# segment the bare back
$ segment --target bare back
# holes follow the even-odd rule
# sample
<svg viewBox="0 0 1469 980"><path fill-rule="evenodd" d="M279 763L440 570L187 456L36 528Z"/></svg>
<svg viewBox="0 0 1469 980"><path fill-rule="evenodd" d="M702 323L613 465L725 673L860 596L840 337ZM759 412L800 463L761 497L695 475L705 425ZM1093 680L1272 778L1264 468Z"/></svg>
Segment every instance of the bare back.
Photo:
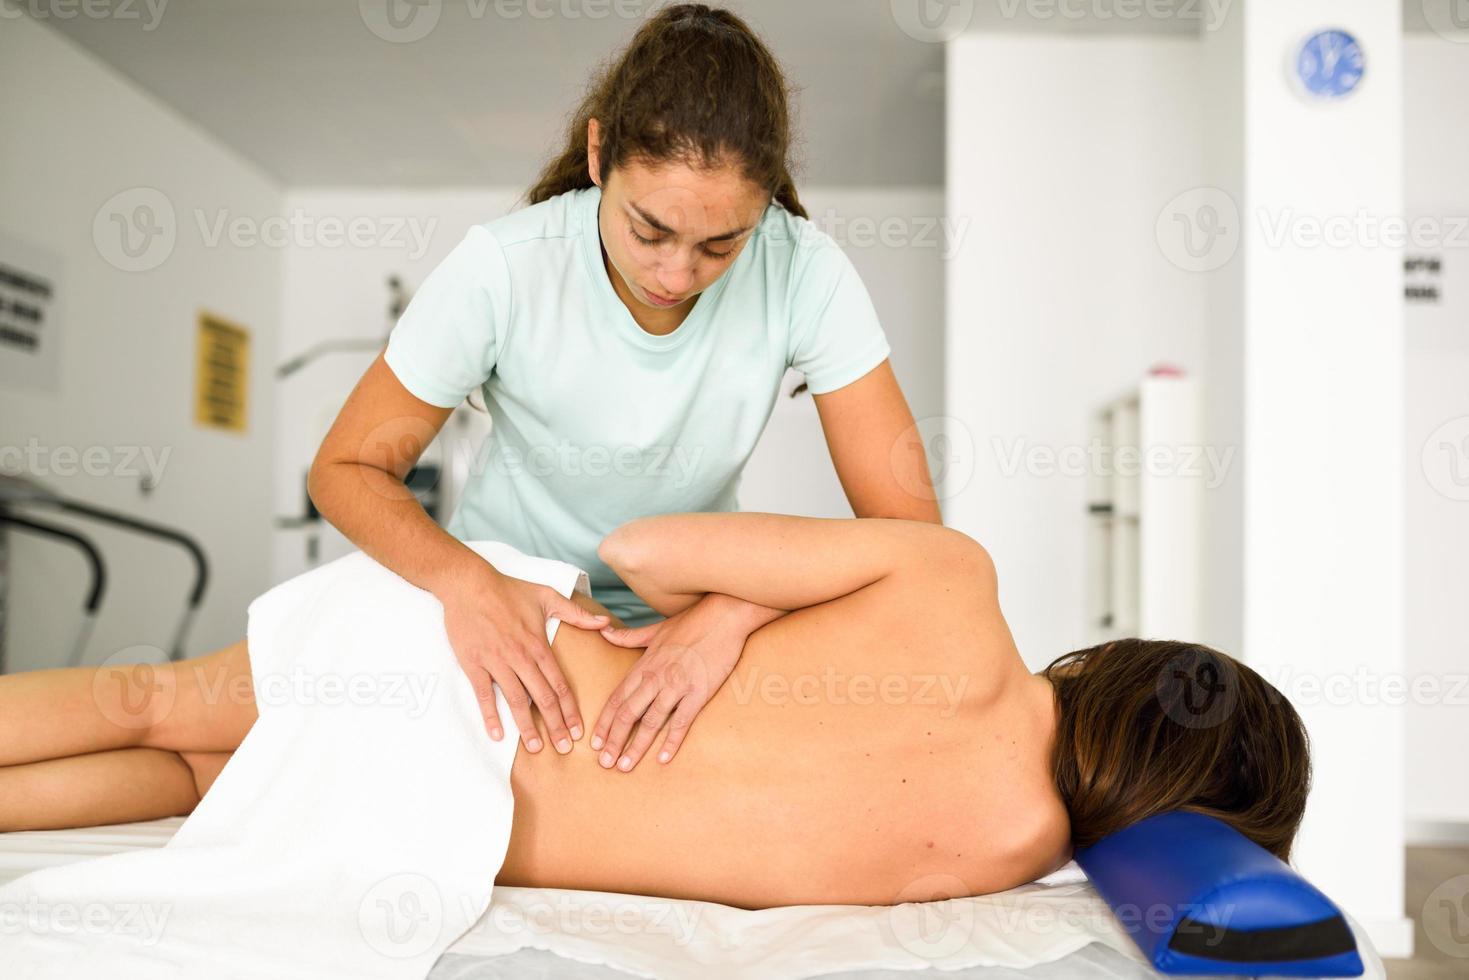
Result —
<svg viewBox="0 0 1469 980"><path fill-rule="evenodd" d="M1003 890L1058 868L1069 857L1069 825L1048 771L1054 721L1049 682L1025 669L996 604L962 582L909 579L882 583L784 617L753 634L735 671L699 715L679 755L665 766L650 755L629 773L601 769L586 738L567 755L518 753L511 776L516 809L509 851L497 883L587 889L706 900L750 909L792 904L886 904ZM596 634L563 626L553 647L584 712L596 712L639 655L610 644Z"/></svg>

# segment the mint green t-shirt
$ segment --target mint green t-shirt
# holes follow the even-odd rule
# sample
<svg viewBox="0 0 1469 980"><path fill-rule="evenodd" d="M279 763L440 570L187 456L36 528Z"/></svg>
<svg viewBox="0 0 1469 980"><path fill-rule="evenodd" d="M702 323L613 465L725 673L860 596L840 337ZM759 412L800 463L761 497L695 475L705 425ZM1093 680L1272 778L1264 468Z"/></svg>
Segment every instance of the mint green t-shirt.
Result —
<svg viewBox="0 0 1469 980"><path fill-rule="evenodd" d="M786 368L799 369L815 395L844 387L883 363L890 351L869 295L846 254L823 230L772 202L738 258L698 298L684 322L665 337L644 332L618 296L603 265L598 220L601 189L596 187L566 193L475 227L426 278L390 335L384 360L413 395L435 406L453 408L479 387L492 419L492 430L473 459L468 482L446 530L461 540L502 540L530 554L563 560L588 571L594 596L631 625L648 621L656 615L597 557L598 544L617 526L640 516L674 512L737 510L740 474L770 416Z"/></svg>

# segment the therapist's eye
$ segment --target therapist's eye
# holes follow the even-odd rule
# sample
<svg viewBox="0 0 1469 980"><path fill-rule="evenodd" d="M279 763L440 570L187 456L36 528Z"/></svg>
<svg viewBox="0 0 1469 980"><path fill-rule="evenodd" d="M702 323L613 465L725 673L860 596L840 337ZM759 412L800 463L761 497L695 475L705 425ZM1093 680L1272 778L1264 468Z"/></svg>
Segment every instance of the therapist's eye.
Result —
<svg viewBox="0 0 1469 980"><path fill-rule="evenodd" d="M658 244L664 240L660 238L647 238L640 234L635 227L629 225L629 231L639 243L650 246ZM715 258L727 258L734 252L735 248L719 251L702 244L701 249L709 256Z"/></svg>

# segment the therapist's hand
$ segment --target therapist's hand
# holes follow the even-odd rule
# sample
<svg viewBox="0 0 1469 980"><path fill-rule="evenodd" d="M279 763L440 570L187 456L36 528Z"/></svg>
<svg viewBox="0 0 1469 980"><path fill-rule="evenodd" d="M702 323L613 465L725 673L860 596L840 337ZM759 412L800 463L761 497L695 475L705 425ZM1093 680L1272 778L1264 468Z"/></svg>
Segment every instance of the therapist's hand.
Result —
<svg viewBox="0 0 1469 980"><path fill-rule="evenodd" d="M553 617L583 629L598 630L609 623L608 616L591 613L549 587L505 576L485 562L440 593L448 637L460 665L472 684L489 736L497 741L504 737L491 681L500 686L527 750L536 753L543 747L530 709L533 703L544 719L552 745L564 755L582 735L582 721L571 690L546 639L546 622Z"/></svg>
<svg viewBox="0 0 1469 980"><path fill-rule="evenodd" d="M722 685L737 664L749 634L786 612L712 592L685 610L659 622L636 628L603 627L601 635L617 646L647 649L620 685L610 695L593 730L591 744L602 767L629 771L638 764L660 730L669 726L658 757L661 764L671 760L683 742L694 719Z"/></svg>

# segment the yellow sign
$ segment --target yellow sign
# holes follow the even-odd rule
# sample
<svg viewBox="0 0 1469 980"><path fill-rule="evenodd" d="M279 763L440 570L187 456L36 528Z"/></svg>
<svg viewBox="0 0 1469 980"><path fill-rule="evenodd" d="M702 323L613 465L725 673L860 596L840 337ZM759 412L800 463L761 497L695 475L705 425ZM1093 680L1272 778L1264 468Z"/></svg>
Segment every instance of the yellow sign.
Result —
<svg viewBox="0 0 1469 980"><path fill-rule="evenodd" d="M198 320L196 375L195 421L204 426L242 432L246 429L249 355L249 331L213 315L201 311Z"/></svg>

